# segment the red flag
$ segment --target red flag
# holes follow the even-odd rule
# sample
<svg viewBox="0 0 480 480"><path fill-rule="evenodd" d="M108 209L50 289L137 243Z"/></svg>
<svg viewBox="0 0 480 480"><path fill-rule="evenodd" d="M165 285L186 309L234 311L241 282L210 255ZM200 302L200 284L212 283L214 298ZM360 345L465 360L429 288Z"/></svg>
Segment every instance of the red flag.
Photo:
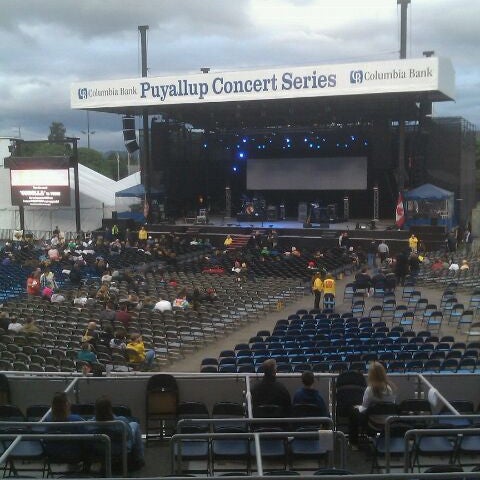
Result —
<svg viewBox="0 0 480 480"><path fill-rule="evenodd" d="M399 193L396 209L396 225L398 228L402 228L405 222L405 213L403 203L403 197L401 193Z"/></svg>

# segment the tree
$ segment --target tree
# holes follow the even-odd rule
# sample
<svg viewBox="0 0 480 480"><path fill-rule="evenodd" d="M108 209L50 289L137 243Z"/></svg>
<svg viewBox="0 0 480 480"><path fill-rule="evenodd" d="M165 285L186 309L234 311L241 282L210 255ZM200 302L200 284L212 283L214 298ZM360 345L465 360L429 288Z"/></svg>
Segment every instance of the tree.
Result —
<svg viewBox="0 0 480 480"><path fill-rule="evenodd" d="M62 122L53 122L50 126L50 133L47 139L51 142L61 142L65 140L66 129Z"/></svg>

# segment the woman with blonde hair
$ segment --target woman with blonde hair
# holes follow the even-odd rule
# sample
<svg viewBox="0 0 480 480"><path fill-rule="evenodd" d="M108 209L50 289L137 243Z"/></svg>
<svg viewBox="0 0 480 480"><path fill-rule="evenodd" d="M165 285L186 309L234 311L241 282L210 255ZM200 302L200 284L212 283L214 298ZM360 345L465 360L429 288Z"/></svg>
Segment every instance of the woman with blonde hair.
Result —
<svg viewBox="0 0 480 480"><path fill-rule="evenodd" d="M368 419L368 409L378 404L395 404L396 400L395 386L388 378L385 368L381 363L375 361L370 364L367 381L367 387L364 393L362 404L354 408L350 416L349 429L349 440L353 449L357 449L359 426L366 427ZM379 418L377 423L381 423L383 419Z"/></svg>

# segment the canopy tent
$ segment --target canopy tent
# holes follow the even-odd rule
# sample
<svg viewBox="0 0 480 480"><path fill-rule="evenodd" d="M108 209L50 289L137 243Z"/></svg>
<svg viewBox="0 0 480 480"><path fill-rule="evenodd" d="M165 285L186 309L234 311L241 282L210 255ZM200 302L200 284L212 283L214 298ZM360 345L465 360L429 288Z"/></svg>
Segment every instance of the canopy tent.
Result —
<svg viewBox="0 0 480 480"><path fill-rule="evenodd" d="M404 197L406 202L406 223L408 226L417 225L443 225L449 229L453 226L454 210L454 192L449 191L428 183L404 193Z"/></svg>
<svg viewBox="0 0 480 480"><path fill-rule="evenodd" d="M143 184L138 184L116 192L115 195L117 197L132 197L143 198L145 195L145 189ZM152 188L151 193L152 197L157 198L162 196L163 192L158 189Z"/></svg>

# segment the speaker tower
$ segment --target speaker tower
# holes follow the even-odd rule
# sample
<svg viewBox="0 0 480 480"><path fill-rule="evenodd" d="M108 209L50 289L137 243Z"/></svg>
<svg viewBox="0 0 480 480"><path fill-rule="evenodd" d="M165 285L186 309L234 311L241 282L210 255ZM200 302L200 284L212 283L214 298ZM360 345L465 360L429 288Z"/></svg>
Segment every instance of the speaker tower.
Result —
<svg viewBox="0 0 480 480"><path fill-rule="evenodd" d="M135 118L132 116L124 116L122 120L123 126L123 133L124 143L126 148L129 153L133 153L140 148L137 142L135 126Z"/></svg>

